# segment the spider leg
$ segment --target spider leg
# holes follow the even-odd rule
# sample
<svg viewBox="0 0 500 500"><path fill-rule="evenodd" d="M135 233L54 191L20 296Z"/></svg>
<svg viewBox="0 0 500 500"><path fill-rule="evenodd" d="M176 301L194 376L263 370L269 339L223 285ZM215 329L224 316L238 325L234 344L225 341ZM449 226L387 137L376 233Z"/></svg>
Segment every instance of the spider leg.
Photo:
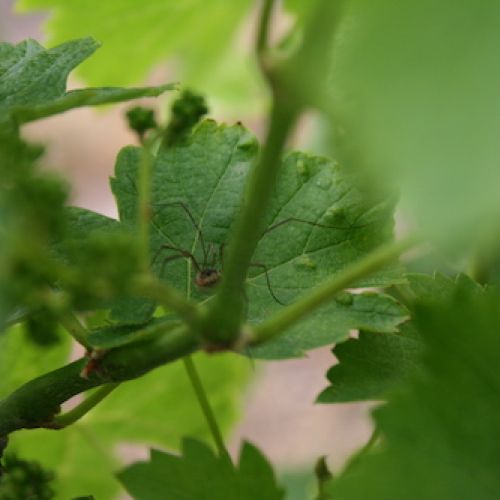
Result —
<svg viewBox="0 0 500 500"><path fill-rule="evenodd" d="M318 227L330 229L356 229L365 227L369 224L359 225L355 226L355 225L346 226L346 227L337 226L321 224L316 222L305 220L293 217L289 217L269 227L262 233L262 237L277 228L285 224L292 222L297 222L306 224Z"/></svg>
<svg viewBox="0 0 500 500"><path fill-rule="evenodd" d="M185 256L181 253L179 254L170 256L165 258L162 262L159 275L161 277L163 276L165 268L167 263L178 259L181 258L185 258Z"/></svg>
<svg viewBox="0 0 500 500"><path fill-rule="evenodd" d="M165 207L172 206L177 206L183 209L189 218L193 225L196 230L198 238L199 238L203 253L204 257L204 261L205 265L208 257L204 239L200 226L197 223L192 213L184 202L180 201L174 201L176 202L156 203L152 204L153 207L160 207L160 210Z"/></svg>
<svg viewBox="0 0 500 500"><path fill-rule="evenodd" d="M151 262L151 266L155 263L160 254L164 250L171 250L177 252L178 255L171 256L178 258L183 257L191 260L197 272L201 271L200 267L196 259L192 253L186 250L170 245L166 244L162 244L158 249L155 254ZM162 270L161 274L163 274L163 270L165 263L165 261L162 265Z"/></svg>
<svg viewBox="0 0 500 500"><path fill-rule="evenodd" d="M263 269L265 276L269 292L272 297L275 301L281 305L285 306L286 304L279 300L274 293L272 289L268 272L268 268L264 264L258 263L250 263L249 267L258 267L262 269Z"/></svg>

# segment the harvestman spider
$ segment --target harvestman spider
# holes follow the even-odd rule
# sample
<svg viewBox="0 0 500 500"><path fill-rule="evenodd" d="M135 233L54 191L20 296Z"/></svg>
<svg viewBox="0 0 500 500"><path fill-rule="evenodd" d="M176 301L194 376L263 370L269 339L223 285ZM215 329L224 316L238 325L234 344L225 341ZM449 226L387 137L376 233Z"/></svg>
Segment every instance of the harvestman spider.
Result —
<svg viewBox="0 0 500 500"><path fill-rule="evenodd" d="M223 270L223 257L224 243L220 244L219 249L220 270L216 268L217 253L211 244L208 252L204 239L203 234L193 215L185 203L178 201L175 202L156 204L152 205L155 207L177 206L183 209L196 230L197 238L199 239L203 255L203 261L201 265L190 251L168 244L162 244L158 249L154 255L151 264L152 266L157 260L163 250L170 250L176 252L176 255L171 255L163 259L160 271L160 276L163 276L166 264L180 258L190 259L196 271L196 275L194 281L197 286L201 288L209 288L214 286L218 283L222 276ZM367 225L342 227L326 225L293 217L289 217L269 227L262 233L262 237L277 228L291 222L297 222L319 227L331 229L350 229L364 227ZM267 266L261 263L250 263L250 267L257 267L263 270L270 295L275 301L281 305L287 305L280 301L273 291L270 280Z"/></svg>

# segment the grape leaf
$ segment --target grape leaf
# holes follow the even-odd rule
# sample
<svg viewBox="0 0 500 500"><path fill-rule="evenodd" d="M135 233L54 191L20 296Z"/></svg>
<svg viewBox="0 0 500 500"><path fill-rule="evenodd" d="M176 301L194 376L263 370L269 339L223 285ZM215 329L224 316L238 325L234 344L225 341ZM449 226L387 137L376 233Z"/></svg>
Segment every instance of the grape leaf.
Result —
<svg viewBox="0 0 500 500"><path fill-rule="evenodd" d="M420 360L422 349L422 340L412 320L402 325L398 334L373 330L372 332L362 331L358 339L352 339L335 347L332 351L340 363L334 366L326 373L331 385L318 396L319 403L331 403L383 399L393 388L399 384L415 370L420 368ZM457 286L467 289L472 293L482 293L482 287L462 273L453 279L443 275L407 274L409 292L417 302L427 302L439 301L452 296Z"/></svg>
<svg viewBox="0 0 500 500"><path fill-rule="evenodd" d="M211 438L181 360L158 369L137 380L123 384L76 424L60 431L34 430L17 432L10 437L11 450L15 451L23 458L39 461L47 467L57 470L57 498L63 500L79 495L92 493L98 498L112 498L120 487L112 475L119 465L118 448L120 444L145 444L177 449L183 437L191 436L211 442ZM251 373L251 365L247 359L233 354L210 356L200 353L194 359L218 422L224 434L228 433L238 418L244 389ZM2 376L1 395L5 395L22 383L46 371L64 363L68 359L69 343L65 343L55 350L44 350L42 356L39 348L29 348L24 338L17 331L2 338L2 345L0 371Z"/></svg>
<svg viewBox="0 0 500 500"><path fill-rule="evenodd" d="M151 450L150 462L135 463L118 474L119 478L133 497L142 500L155 500L159 498L208 500L216 498L221 500L248 499L278 500L284 498L284 493L277 485L272 468L257 448L247 442L243 444L240 455L238 468L225 457L218 457L208 448L198 441L186 439L183 443L181 456Z"/></svg>
<svg viewBox="0 0 500 500"><path fill-rule="evenodd" d="M24 11L45 9L51 12L47 27L51 43L58 43L79 36L91 35L105 44L101 56L85 63L77 73L91 84L99 84L102 79L117 85L126 85L142 80L153 67L167 58L182 54L183 81L200 84L218 72L213 70L230 46L236 29L251 6L250 0L233 1L229 4L222 0L214 0L210 2L179 0L174 1L152 0L145 4L137 0L77 1L69 4L63 0L22 0L17 3L18 10Z"/></svg>
<svg viewBox="0 0 500 500"><path fill-rule="evenodd" d="M465 2L424 0L419 2L388 0L378 2L357 0L347 3L348 8L333 58L332 96L327 105L333 112L333 122L339 132L338 152L350 157L353 164L376 169L376 174L398 179L402 186L402 198L410 212L437 240L455 246L459 236L465 244L475 243L481 232L496 231L500 205L496 187L500 182L500 176L495 159L499 156L499 142L494 134L500 125L500 71L496 61L500 35L496 22L500 15L500 4L495 0L486 0L479 9L474 2Z"/></svg>
<svg viewBox="0 0 500 500"><path fill-rule="evenodd" d="M318 397L318 403L338 403L358 401L383 399L388 391L403 380L418 366L421 352L421 341L419 337L410 325L404 324L398 334L373 333L361 332L358 339L351 339L334 347L333 352L339 362L327 372L327 376L331 383Z"/></svg>
<svg viewBox="0 0 500 500"><path fill-rule="evenodd" d="M253 348L249 349L249 354L259 358L276 359L303 356L305 351L325 345L346 340L351 330L362 330L374 332L383 332L388 338L392 337L397 330L398 325L408 319L408 311L390 296L371 292L352 294L345 292L338 297L331 303L324 306L311 318L296 324L282 337ZM348 341L349 346L354 341Z"/></svg>
<svg viewBox="0 0 500 500"><path fill-rule="evenodd" d="M500 375L497 369L500 352L500 313L498 292L494 290L479 292L457 285L454 295L433 303L428 301L417 307L415 318L417 327L425 343L422 372L417 373L389 397L388 404L375 411L375 420L383 437L382 444L353 461L342 474L328 485L329 497L336 500L404 498L410 500L471 498L485 500L499 498L500 484L498 469L500 462L499 441L500 401L498 397L500 389Z"/></svg>
<svg viewBox="0 0 500 500"><path fill-rule="evenodd" d="M266 223L268 227L279 226L262 236L253 259L258 266L251 269L247 283L248 313L250 322L257 322L282 307L273 299L267 281L269 277L272 292L284 302L288 303L392 237L394 198L385 192L368 198L357 184L356 176L329 160L293 152L284 161ZM190 252L201 268L214 267L223 273L223 246L228 240L233 219L239 208L247 174L257 155L257 144L253 136L241 126L220 126L208 120L203 122L182 142L159 150L153 165L151 202L152 206L151 251L154 272L188 296L200 301L209 300L207 292L194 286L195 267L191 259L177 260L164 265L165 258L180 256L178 249ZM359 328L391 332L405 319L406 311L388 297L371 294L362 294L342 303L338 300L323 308L285 336L255 350L255 355L263 357L291 357L302 355L303 350L345 339L350 329ZM142 151L135 147L126 147L119 153L111 186L117 201L121 224L132 231L137 222L137 191L136 182ZM400 267L395 264L359 282L357 286L383 286L404 281ZM142 309L126 306L130 322L143 323L145 318ZM74 234L84 237L89 232L79 225ZM162 245L170 245L172 249L162 249Z"/></svg>
<svg viewBox="0 0 500 500"><path fill-rule="evenodd" d="M98 48L99 44L90 37L67 42L47 50L33 40L27 40L15 45L0 42L0 54L2 61L0 65L0 120L4 120L8 117L13 118L17 124L51 116L80 106L103 104L122 101L144 96L157 96L166 91L174 88L172 84L155 87L124 89L107 87L75 90L66 92L66 81L69 73Z"/></svg>

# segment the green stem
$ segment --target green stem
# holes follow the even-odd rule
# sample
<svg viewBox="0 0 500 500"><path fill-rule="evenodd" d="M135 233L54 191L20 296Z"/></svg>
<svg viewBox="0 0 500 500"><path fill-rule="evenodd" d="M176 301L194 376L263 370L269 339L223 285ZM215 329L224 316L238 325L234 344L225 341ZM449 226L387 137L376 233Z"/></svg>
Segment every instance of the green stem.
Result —
<svg viewBox="0 0 500 500"><path fill-rule="evenodd" d="M162 305L166 310L175 312L191 327L195 330L199 327L201 319L200 311L197 305L193 302L188 300L175 288L165 283L163 283L148 275L137 277L133 285L134 290L137 294L151 299Z"/></svg>
<svg viewBox="0 0 500 500"><path fill-rule="evenodd" d="M414 245L418 240L414 236L407 239L387 244L375 250L362 259L350 265L329 280L320 285L298 301L279 312L263 323L255 327L251 335L250 344L259 344L279 335L288 328L302 319L346 288L353 285L363 278L388 264Z"/></svg>
<svg viewBox="0 0 500 500"><path fill-rule="evenodd" d="M87 330L73 313L65 313L60 320L61 325L65 328L70 335L81 345L90 351L92 348L87 340L88 334Z"/></svg>
<svg viewBox="0 0 500 500"><path fill-rule="evenodd" d="M157 367L181 358L199 349L200 345L199 340L186 326L182 325L172 328L171 322L154 324L147 328L147 334L139 341L110 350L99 362L98 367L86 378L82 378L81 373L88 362L87 357L31 380L0 401L0 436L5 436L16 430L24 428L53 427L53 422L60 411L60 405L75 395L105 384L114 383L137 378Z"/></svg>
<svg viewBox="0 0 500 500"><path fill-rule="evenodd" d="M52 420L53 427L58 428L63 428L74 423L80 419L98 404L115 389L121 384L118 383L111 383L100 387L86 398L79 404L76 407L64 414L58 415Z"/></svg>
<svg viewBox="0 0 500 500"><path fill-rule="evenodd" d="M270 70L267 59L268 46L269 28L273 6L274 6L274 0L263 0L262 9L260 14L257 32L255 50L261 69L264 75L267 75L269 70Z"/></svg>
<svg viewBox="0 0 500 500"><path fill-rule="evenodd" d="M202 333L208 342L223 347L232 346L240 335L240 328L245 309L244 284L253 253L262 234L267 208L276 185L277 177L281 164L281 156L288 137L302 109L289 95L287 89L280 84L279 71L268 62L268 37L274 0L263 0L255 44L256 55L272 92L272 103L267 134L258 162L251 171L247 182L241 210L235 221L233 232L227 251L222 282L206 316Z"/></svg>
<svg viewBox="0 0 500 500"><path fill-rule="evenodd" d="M185 368L198 400L200 406L204 415L218 451L220 455L229 458L229 454L225 446L223 438L204 388L191 356L186 356L183 360Z"/></svg>
<svg viewBox="0 0 500 500"><path fill-rule="evenodd" d="M239 335L239 328L244 309L244 284L253 253L262 233L265 214L276 183L277 176L281 163L281 154L290 131L293 126L298 115L298 111L294 106L275 101L272 108L270 125L266 140L258 163L251 172L247 183L245 196L241 212L236 220L232 237L228 249L223 279L205 321L204 336L211 342L222 345L231 345Z"/></svg>

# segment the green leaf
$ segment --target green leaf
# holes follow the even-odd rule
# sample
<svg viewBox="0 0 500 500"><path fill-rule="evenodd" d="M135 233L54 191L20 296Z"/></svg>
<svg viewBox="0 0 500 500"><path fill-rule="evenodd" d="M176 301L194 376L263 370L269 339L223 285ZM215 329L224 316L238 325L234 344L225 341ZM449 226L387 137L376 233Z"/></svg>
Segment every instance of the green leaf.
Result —
<svg viewBox="0 0 500 500"><path fill-rule="evenodd" d="M338 345L333 349L333 353L340 364L333 366L326 375L332 384L320 394L317 401L321 403L337 403L383 399L392 388L403 380L418 367L422 348L421 340L409 325L405 323L398 334L372 333L361 332L358 339L352 339Z"/></svg>
<svg viewBox="0 0 500 500"><path fill-rule="evenodd" d="M65 207L64 212L66 223L68 227L68 232L66 240L55 246L60 258L66 259L76 265L75 256L71 254L71 249L81 250L82 246L95 239L104 238L104 243L108 242L112 251L114 251L113 246L112 236L127 236L131 238L132 245L134 234L130 226L110 218L83 208L75 207ZM142 324L149 320L155 309L154 303L149 300L122 295L103 302L99 305L103 309L111 309L110 319L120 324ZM99 262L90 261L88 275L96 276L96 272L99 268ZM120 256L119 247L114 254L114 265L118 265Z"/></svg>
<svg viewBox="0 0 500 500"><path fill-rule="evenodd" d="M499 144L495 132L500 126L500 70L497 64L497 47L500 43L500 34L496 22L500 15L500 4L494 0L483 1L480 8L473 2L423 0L418 2L393 0L379 1L355 0L350 3L334 58L333 96L328 105L333 110L335 126L339 132L338 148L352 159L353 164L375 169L378 177L382 174L398 179L403 189L402 198L410 211L435 237L444 242L451 237L460 236L469 245L484 230L496 229L500 208L500 203L496 187L500 182L500 173L495 159L500 155Z"/></svg>
<svg viewBox="0 0 500 500"><path fill-rule="evenodd" d="M408 311L390 296L371 292L352 294L345 292L330 303L320 309L312 317L298 323L282 336L249 350L249 354L258 358L277 359L303 356L305 351L329 344L346 340L349 336L351 330L363 330L373 332L383 332L384 336L391 338L397 331L397 326L408 318ZM356 341L350 340L349 345Z"/></svg>
<svg viewBox="0 0 500 500"><path fill-rule="evenodd" d="M47 50L33 40L28 40L16 45L0 43L0 54L2 58L0 65L0 119L10 116L17 123L23 123L57 114L80 106L103 104L128 100L144 96L157 96L167 90L174 89L173 85L130 89L110 88L97 88L77 90L66 92L66 81L69 73L98 48L99 44L92 38L88 37L67 42Z"/></svg>
<svg viewBox="0 0 500 500"><path fill-rule="evenodd" d="M249 320L256 323L282 307L273 298L273 293L280 301L288 303L392 237L394 198L385 192L367 196L358 185L356 176L329 160L294 152L285 159L268 215L267 227L279 226L262 236L254 257L255 266L250 271L247 290ZM229 238L231 225L239 208L247 174L257 155L257 145L253 136L241 126L218 126L214 121L203 121L183 142L158 152L153 168L151 201L152 205L151 250L154 272L190 297L202 301L211 298L208 291L193 284L197 269L191 259L181 259L181 251L190 252L202 269L213 268L223 273L223 248ZM303 350L345 339L350 328L363 328L369 330L394 331L396 326L404 320L406 313L389 297L364 294L343 303L333 302L303 322L290 334L254 351L260 357L294 357L302 354ZM120 152L111 184L117 202L121 224L132 229L137 223L137 192L136 181L142 153L139 147L127 147ZM392 266L359 282L357 286L384 286L403 281L400 266ZM178 257L174 261L166 263L167 257ZM129 314L134 314L132 307L126 307Z"/></svg>
<svg viewBox="0 0 500 500"><path fill-rule="evenodd" d="M218 72L214 69L231 46L237 28L251 7L250 0L239 0L228 3L223 0L214 0L210 2L179 0L174 1L152 0L145 4L137 0L77 1L69 4L63 0L21 0L16 4L22 12L45 9L51 12L47 27L51 43L58 43L75 37L91 35L102 42L104 47L99 57L87 62L78 72L90 84L100 84L102 80L117 85L127 85L144 79L153 67L172 56L182 55L183 81L200 84Z"/></svg>
<svg viewBox="0 0 500 500"><path fill-rule="evenodd" d="M71 109L84 106L93 106L131 100L141 97L157 97L168 90L175 90L176 84L166 84L155 87L123 88L116 88L112 87L90 88L69 91L59 98L46 104L42 104L35 106L17 106L13 109L12 113L17 123L23 123L47 117L55 114L59 114Z"/></svg>
<svg viewBox="0 0 500 500"><path fill-rule="evenodd" d="M283 492L277 485L272 468L257 448L248 443L244 443L239 457L239 467L235 467L226 457L220 457L200 442L186 439L182 447L182 457L153 450L149 462L137 463L130 466L119 474L119 478L133 497L142 500L154 500L167 497L173 499L193 499L206 500L216 498L221 500L248 499L278 500L284 497Z"/></svg>
<svg viewBox="0 0 500 500"><path fill-rule="evenodd" d="M402 382L416 369L420 369L422 348L422 340L412 320L401 326L399 333L378 331L374 328L373 332L361 331L358 339L352 339L336 346L332 351L339 363L328 370L327 377L332 384L317 397L319 403L334 403L384 399L392 389ZM414 301L432 303L454 295L457 286L468 290L472 293L481 293L483 288L462 273L453 279L440 274L432 276L423 274L406 274L409 283L408 292Z"/></svg>
<svg viewBox="0 0 500 500"><path fill-rule="evenodd" d="M426 302L417 308L416 325L426 344L422 372L416 373L391 396L387 405L375 411L375 419L382 436L382 443L352 462L340 477L330 483L329 490L332 500L403 498L409 500L473 498L484 500L499 498L500 484L498 473L500 461L499 441L500 401L500 374L497 368L500 355L500 297L495 290L479 293L459 285L452 296L434 303Z"/></svg>
<svg viewBox="0 0 500 500"><path fill-rule="evenodd" d="M41 462L44 466L57 470L56 489L58 494L57 499L65 500L79 495L92 494L99 498L113 498L120 487L112 475L119 465L119 446L127 444L163 446L170 449L179 449L182 437L191 436L211 443L211 436L181 361L160 368L139 379L125 383L118 388L79 422L61 431L38 430L20 431L11 436L11 448L24 458ZM251 363L243 357L232 354L213 356L198 354L194 359L222 432L227 435L238 418L244 389L251 373ZM6 394L22 383L39 374L66 362L68 348L66 343L65 357L36 352L38 357L26 355L25 340L11 334L7 338L17 339L17 343L11 346L18 351L0 351L10 362L0 364L2 382L13 380L6 386L2 386L2 394ZM45 360L43 366L35 370L38 360ZM16 352L24 354L16 357Z"/></svg>
<svg viewBox="0 0 500 500"><path fill-rule="evenodd" d="M65 92L68 73L96 50L99 45L90 37L65 43L46 51L41 45L31 39L16 45L2 43L1 50L7 58L5 63L1 66L2 76L0 91L0 112L5 112L18 105L40 105L61 97Z"/></svg>

